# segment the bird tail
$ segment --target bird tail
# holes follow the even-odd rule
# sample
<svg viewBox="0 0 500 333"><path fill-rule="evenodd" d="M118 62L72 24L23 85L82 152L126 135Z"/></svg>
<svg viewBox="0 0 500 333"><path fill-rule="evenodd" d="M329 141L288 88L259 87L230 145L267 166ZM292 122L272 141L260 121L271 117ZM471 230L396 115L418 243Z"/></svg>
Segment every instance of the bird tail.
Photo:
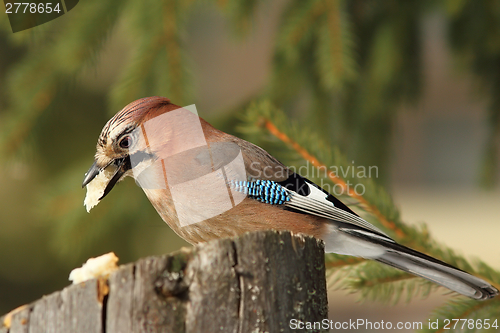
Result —
<svg viewBox="0 0 500 333"><path fill-rule="evenodd" d="M437 259L412 249L396 243L390 239L358 230L345 228L339 228L339 230L350 236L350 243L354 245L349 247L349 251L345 251L342 253L360 256L374 260L426 279L459 293L477 300L484 300L492 298L498 295L499 291L489 283L457 268ZM363 247L366 249L364 253L360 251ZM352 250L356 249L357 253Z"/></svg>
<svg viewBox="0 0 500 333"><path fill-rule="evenodd" d="M494 287L485 281L439 260L396 243L393 243L381 256L375 259L377 261L415 275L419 276L464 295L479 300L484 300L492 298L498 295L498 290Z"/></svg>

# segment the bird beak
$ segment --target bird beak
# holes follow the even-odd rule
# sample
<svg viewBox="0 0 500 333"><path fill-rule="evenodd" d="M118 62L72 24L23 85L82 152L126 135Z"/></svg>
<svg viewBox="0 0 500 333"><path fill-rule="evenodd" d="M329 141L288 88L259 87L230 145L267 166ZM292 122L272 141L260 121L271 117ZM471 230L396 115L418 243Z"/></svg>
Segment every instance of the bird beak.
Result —
<svg viewBox="0 0 500 333"><path fill-rule="evenodd" d="M127 157L123 158L117 159L113 161L116 167L115 173L114 174L107 184L102 196L98 200L102 200L112 189L115 185L130 168L128 165L131 164L126 162L130 159ZM107 168L111 163L103 167L99 167L95 161L85 175L82 185L83 188L92 181L102 170Z"/></svg>
<svg viewBox="0 0 500 333"><path fill-rule="evenodd" d="M85 176L82 184L82 188L84 187L94 179L99 173L101 169L97 166L97 162L95 160L94 162L87 172L86 171Z"/></svg>

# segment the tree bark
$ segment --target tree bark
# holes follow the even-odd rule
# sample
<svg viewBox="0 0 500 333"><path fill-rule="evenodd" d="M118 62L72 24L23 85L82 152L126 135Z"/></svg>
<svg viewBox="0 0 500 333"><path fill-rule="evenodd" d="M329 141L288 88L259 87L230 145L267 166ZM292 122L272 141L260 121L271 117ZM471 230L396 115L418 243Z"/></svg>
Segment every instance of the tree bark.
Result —
<svg viewBox="0 0 500 333"><path fill-rule="evenodd" d="M77 333L174 332L299 332L291 328L290 319L317 323L327 318L327 296L323 244L314 238L282 232L267 231L247 234L234 239L223 239L199 245L191 249L184 249L172 254L156 257L150 257L122 266L110 276L108 281L96 279L68 287L36 301L17 311L7 318L3 317L1 322L8 322L8 326L0 327L0 333L32 333L69 332Z"/></svg>

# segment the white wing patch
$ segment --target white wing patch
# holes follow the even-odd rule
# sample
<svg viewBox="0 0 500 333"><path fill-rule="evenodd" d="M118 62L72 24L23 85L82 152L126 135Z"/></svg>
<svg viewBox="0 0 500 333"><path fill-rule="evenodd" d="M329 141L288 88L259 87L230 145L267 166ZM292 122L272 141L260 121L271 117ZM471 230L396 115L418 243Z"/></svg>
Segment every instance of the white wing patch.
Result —
<svg viewBox="0 0 500 333"><path fill-rule="evenodd" d="M390 237L370 223L359 217L334 206L334 204L326 199L328 195L311 184L307 183L309 187L310 191L309 195L303 196L295 192L288 190L291 200L285 203L285 205L300 211L321 217L344 223L351 224L358 227L366 229L366 231L362 234L371 235L374 237L383 239L387 241L394 242ZM373 231L376 234L372 234Z"/></svg>
<svg viewBox="0 0 500 333"><path fill-rule="evenodd" d="M331 206L333 206L333 203L331 203L328 201L326 199L328 195L316 187L310 184L311 183L305 183L308 185L310 192L310 193L307 197L318 201L321 202L330 203Z"/></svg>

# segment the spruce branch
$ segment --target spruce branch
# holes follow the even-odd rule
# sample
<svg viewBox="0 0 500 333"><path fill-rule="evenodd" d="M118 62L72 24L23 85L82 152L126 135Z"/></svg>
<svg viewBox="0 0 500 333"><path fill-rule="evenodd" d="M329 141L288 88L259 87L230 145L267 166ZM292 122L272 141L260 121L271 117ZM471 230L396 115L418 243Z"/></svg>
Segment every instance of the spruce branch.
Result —
<svg viewBox="0 0 500 333"><path fill-rule="evenodd" d="M315 0L311 1L296 1L292 2L283 15L281 27L277 42L277 52L282 52L285 56L286 60L293 63L299 61L299 55L298 51L305 45L311 37L318 18L324 13L324 9L323 2L319 0Z"/></svg>
<svg viewBox="0 0 500 333"><path fill-rule="evenodd" d="M264 2L259 0L216 0L215 3L230 19L236 33L237 37L242 37L247 35L250 30L252 26L252 20L255 15L257 8L259 4L264 4Z"/></svg>
<svg viewBox="0 0 500 333"><path fill-rule="evenodd" d="M342 88L345 81L352 81L356 75L355 64L353 52L354 43L352 41L351 30L346 17L347 13L342 8L341 1L325 1L320 3L324 6L323 11L324 15L320 19L319 26L317 30L316 57L317 73L321 80L323 86L323 90L330 91L334 89L339 90Z"/></svg>
<svg viewBox="0 0 500 333"><path fill-rule="evenodd" d="M110 100L111 108L114 112L134 100L147 95L169 96L169 98L181 104L186 100L187 80L185 58L181 37L183 26L182 22L189 11L193 2L189 1L184 3L176 1L149 3L131 2L127 8L125 14L133 24L128 25L128 33L133 42L131 61L127 62L121 75L111 89Z"/></svg>
<svg viewBox="0 0 500 333"><path fill-rule="evenodd" d="M352 188L348 187L346 181L341 178L332 171L327 171L327 177L334 183L341 186L342 190L350 197L354 198L366 207L367 207L368 211L377 217L381 224L388 229L394 231L398 237L402 238L406 236L404 231L396 225L393 221L389 221L380 211L377 207L366 200L364 196L357 194ZM284 132L280 131L270 119L264 118L263 121L263 126L273 135L284 143L289 145L301 156L307 161L308 161L316 168L328 170L327 166L312 155L300 145L285 134Z"/></svg>
<svg viewBox="0 0 500 333"><path fill-rule="evenodd" d="M437 289L438 286L426 280L418 278L415 276L388 266L378 264L372 261L368 261L362 266L358 266L351 270L350 274L344 279L341 282L342 287L354 293L359 293L360 300L369 300L395 304L399 302L404 295L406 295L406 302L410 302L413 297L418 296L425 298L433 289Z"/></svg>
<svg viewBox="0 0 500 333"><path fill-rule="evenodd" d="M102 48L104 43L115 23L122 6L123 1L112 0L104 2L93 0L87 2L76 11L72 11L72 15L77 15L76 19L60 27L52 42L47 35L43 35L45 42L42 47L38 45L8 72L7 79L7 90L10 106L6 114L5 120L0 126L0 149L3 156L10 156L17 151L29 135L41 114L47 111L48 107L54 100L63 80L70 81L70 77L77 74L83 69L92 64L96 56ZM26 36L29 31L18 33L22 36Z"/></svg>

